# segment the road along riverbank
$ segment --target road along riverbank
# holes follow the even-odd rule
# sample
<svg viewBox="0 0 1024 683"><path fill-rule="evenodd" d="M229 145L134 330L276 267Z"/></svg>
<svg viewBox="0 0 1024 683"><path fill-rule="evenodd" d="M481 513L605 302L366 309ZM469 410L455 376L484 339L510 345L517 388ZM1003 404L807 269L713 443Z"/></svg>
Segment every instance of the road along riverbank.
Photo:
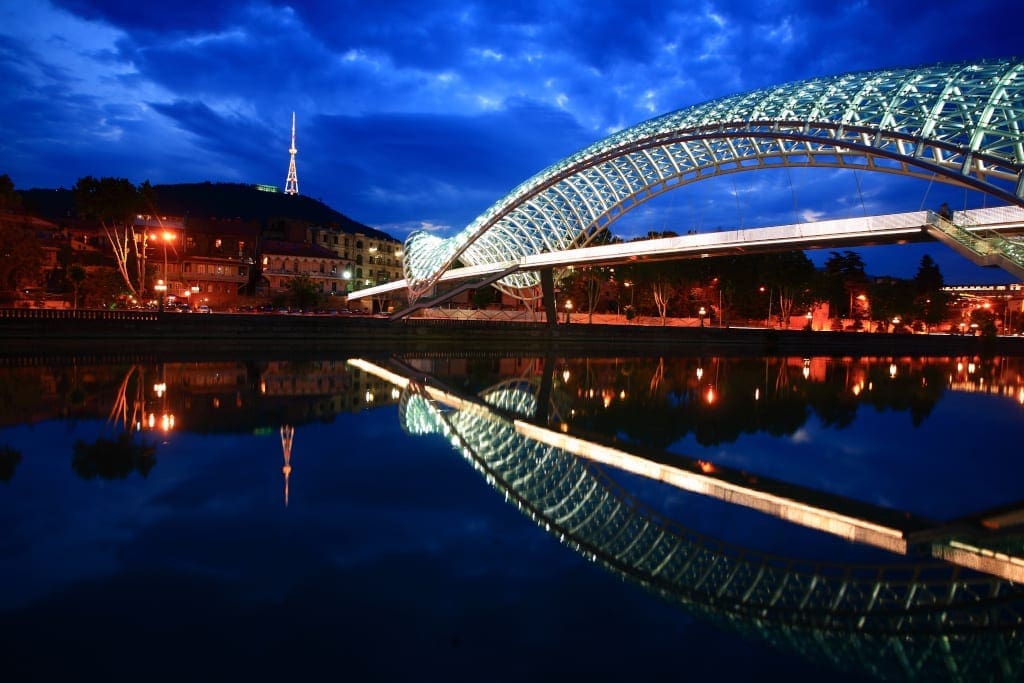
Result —
<svg viewBox="0 0 1024 683"><path fill-rule="evenodd" d="M421 352L437 355L557 353L570 354L690 355L694 353L820 356L825 355L877 356L1002 354L1024 356L1024 337L987 338L955 335L888 334L748 328L672 327L576 323L555 325L490 321L412 319L400 321L366 317L230 314L189 314L94 311L18 311L0 311L0 357L26 357L74 354L140 354L183 359L222 358L275 354L380 356L395 353Z"/></svg>

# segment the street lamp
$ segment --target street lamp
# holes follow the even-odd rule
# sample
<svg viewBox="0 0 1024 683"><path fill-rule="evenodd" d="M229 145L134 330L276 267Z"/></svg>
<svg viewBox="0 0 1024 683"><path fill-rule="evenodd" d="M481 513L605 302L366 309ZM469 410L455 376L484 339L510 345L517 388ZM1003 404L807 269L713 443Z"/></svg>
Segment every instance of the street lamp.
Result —
<svg viewBox="0 0 1024 683"><path fill-rule="evenodd" d="M175 239L175 234L166 230L160 235L151 235L151 239L163 241L163 249L164 261L162 287L159 284L154 288L161 292L159 306L162 313L164 309L164 302L169 281L168 267L167 244Z"/></svg>
<svg viewBox="0 0 1024 683"><path fill-rule="evenodd" d="M564 304L566 315L565 323L568 324L570 323L570 316L573 308L573 304L571 300L566 300L565 304Z"/></svg>
<svg viewBox="0 0 1024 683"><path fill-rule="evenodd" d="M706 314L706 310L704 306L701 306L698 312L700 327L704 327L704 318Z"/></svg>

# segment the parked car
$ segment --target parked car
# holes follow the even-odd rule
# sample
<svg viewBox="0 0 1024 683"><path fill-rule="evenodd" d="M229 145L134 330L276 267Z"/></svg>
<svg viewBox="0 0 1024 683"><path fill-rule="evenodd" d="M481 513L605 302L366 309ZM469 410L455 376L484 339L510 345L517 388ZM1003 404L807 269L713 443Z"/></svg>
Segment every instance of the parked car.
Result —
<svg viewBox="0 0 1024 683"><path fill-rule="evenodd" d="M211 308L205 304L200 304L196 309L196 313L212 313Z"/></svg>

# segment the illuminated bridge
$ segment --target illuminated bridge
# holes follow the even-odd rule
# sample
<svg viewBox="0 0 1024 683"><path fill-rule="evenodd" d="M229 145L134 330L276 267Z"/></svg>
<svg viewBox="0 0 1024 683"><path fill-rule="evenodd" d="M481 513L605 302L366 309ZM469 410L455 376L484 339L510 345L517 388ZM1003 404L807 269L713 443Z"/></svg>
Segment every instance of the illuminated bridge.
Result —
<svg viewBox="0 0 1024 683"><path fill-rule="evenodd" d="M534 274L545 269L574 266L597 266L636 262L730 255L793 249L816 249L903 243L937 239L978 265L1000 267L1024 279L1024 243L1017 241L1017 236L1024 232L1024 208L1013 206L954 211L949 220L932 211L921 211L696 234L525 255L515 260L486 263L447 270L437 280L441 283L456 283L464 281L474 288L514 273ZM407 289L407 280L401 280L349 293L350 300L384 295Z"/></svg>
<svg viewBox="0 0 1024 683"><path fill-rule="evenodd" d="M498 385L478 396L461 396L400 365L389 370L362 360L349 360L352 365L403 388L399 419L410 434L440 434L509 502L563 544L606 569L720 624L815 660L864 669L880 679L945 680L1018 679L1024 672L1024 586L1003 576L968 571L952 563L929 561L882 565L839 564L783 557L735 546L693 531L644 507L619 488L596 461L608 449L532 424L542 393L531 381L517 380ZM843 535L863 535L869 542L901 552L900 533L921 531L921 520L906 520L901 530L892 511L874 510L874 519L864 519L794 498L775 497L776 508L803 509L808 525ZM683 477L694 484L687 489L711 495L712 479L720 486L729 483L729 475L704 476L697 467ZM635 457L633 471L661 478L667 468ZM740 494L768 499L764 490L736 486L724 499L735 503ZM1020 571L1019 560L1003 555L1000 559L1007 574Z"/></svg>
<svg viewBox="0 0 1024 683"><path fill-rule="evenodd" d="M695 182L735 172L798 167L831 167L888 173L974 188L1008 205L1024 207L1024 59L1011 59L874 71L807 80L717 99L655 118L618 132L558 162L517 186L454 236L445 240L419 231L408 238L404 251L405 286L412 301L424 295L454 266L472 267L515 262L527 257L590 246L620 217L652 198ZM537 299L543 271L516 269L501 273L494 286L519 299ZM1013 244L998 242L981 246L980 252L997 251L1024 270L1024 256ZM965 226L943 220L941 227L955 237Z"/></svg>

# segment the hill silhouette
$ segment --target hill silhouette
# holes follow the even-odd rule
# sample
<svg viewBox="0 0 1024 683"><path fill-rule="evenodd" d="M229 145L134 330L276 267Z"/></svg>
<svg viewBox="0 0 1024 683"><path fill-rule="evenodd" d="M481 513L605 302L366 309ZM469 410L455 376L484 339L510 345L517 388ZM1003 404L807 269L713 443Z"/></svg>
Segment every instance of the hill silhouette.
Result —
<svg viewBox="0 0 1024 683"><path fill-rule="evenodd" d="M266 225L279 220L289 220L339 229L351 233L359 232L377 238L395 239L388 234L354 220L311 197L261 191L250 185L234 183L203 183L153 185L156 198L154 212L163 215L202 218L240 219ZM62 188L19 190L23 204L29 213L54 221L76 215L72 190Z"/></svg>

